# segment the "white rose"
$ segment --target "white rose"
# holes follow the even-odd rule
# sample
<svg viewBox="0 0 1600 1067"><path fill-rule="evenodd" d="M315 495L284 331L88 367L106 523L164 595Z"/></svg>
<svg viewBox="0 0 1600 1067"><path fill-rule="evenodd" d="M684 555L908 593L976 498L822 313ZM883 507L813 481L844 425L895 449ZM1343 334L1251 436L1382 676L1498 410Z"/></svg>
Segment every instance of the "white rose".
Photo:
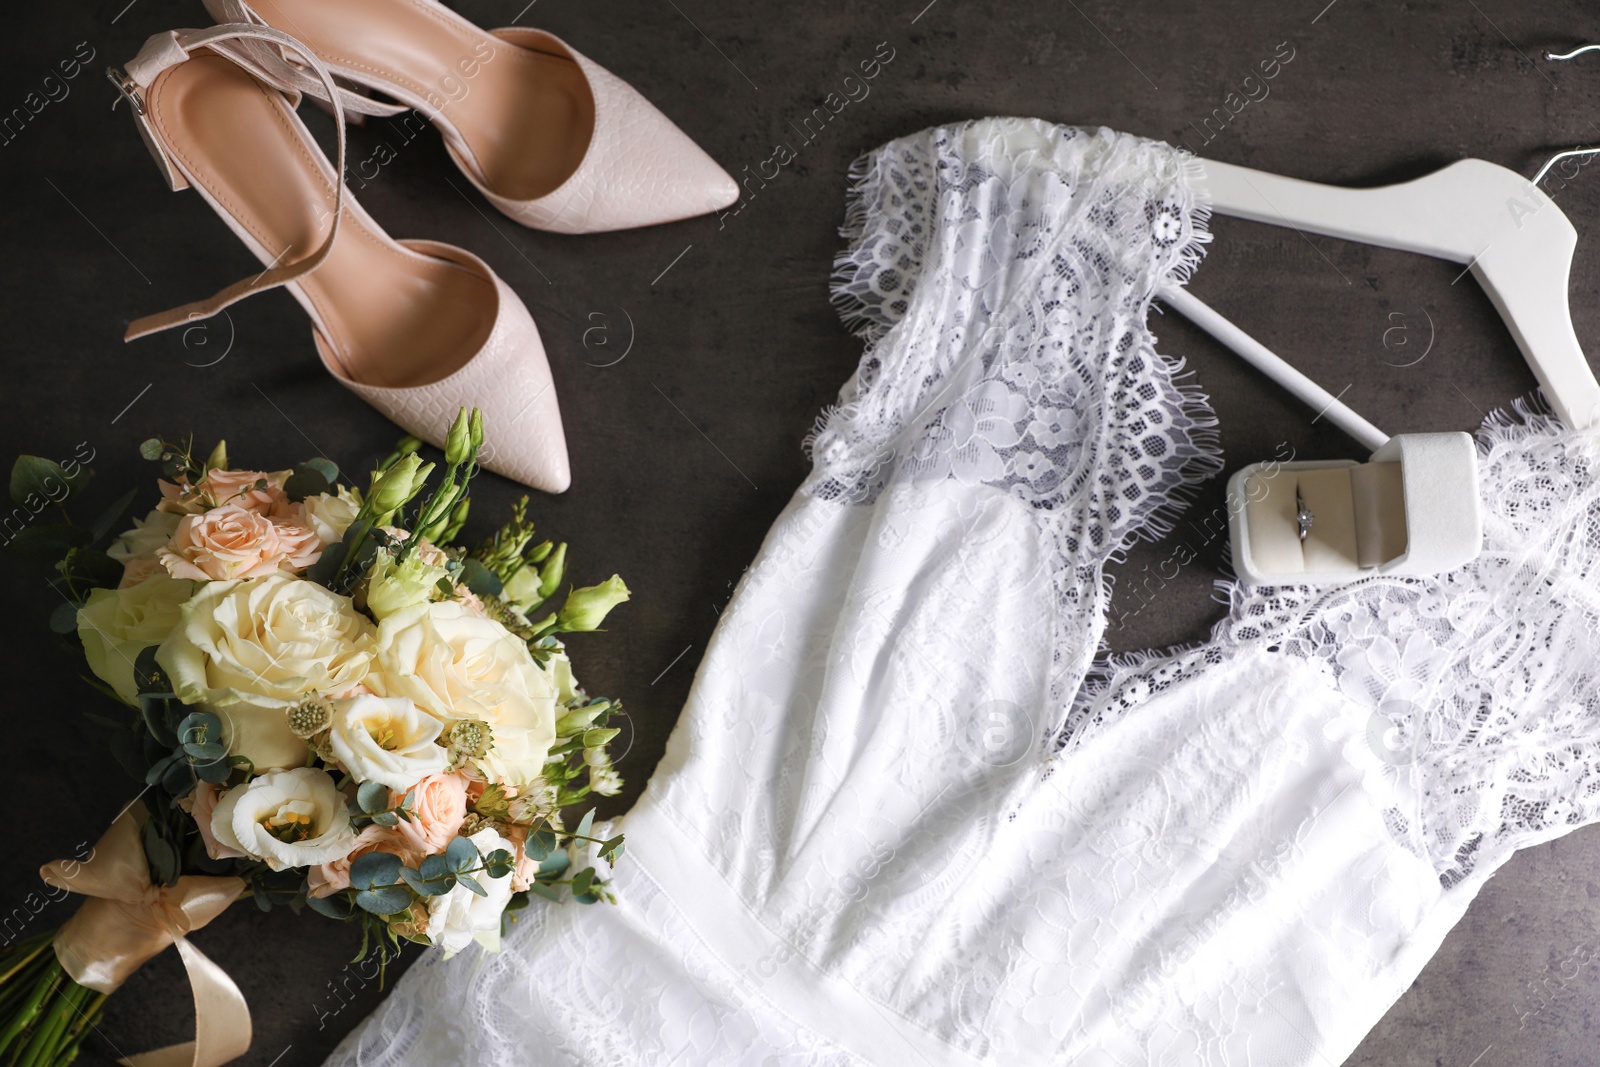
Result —
<svg viewBox="0 0 1600 1067"><path fill-rule="evenodd" d="M156 659L171 677L175 692L185 703L224 706L242 703L268 708L289 708L306 696L334 694L350 690L366 676L372 661L373 632L372 623L353 609L350 600L312 582L280 574L261 578L208 583L183 608L183 622L161 646Z"/></svg>
<svg viewBox="0 0 1600 1067"><path fill-rule="evenodd" d="M449 893L428 899L429 920L425 932L434 945L444 950L447 957L462 950L475 940L491 951L499 950L501 916L512 894L512 872L496 879L481 870L471 875L488 893L481 898L466 886L458 884ZM492 828L485 828L469 836L483 857L501 848L515 855L515 845Z"/></svg>
<svg viewBox="0 0 1600 1067"><path fill-rule="evenodd" d="M551 677L533 660L525 643L496 621L475 614L456 601L416 605L384 618L378 628L376 647L377 665L366 684L386 695L409 697L419 708L448 723L463 719L475 719L491 725L498 758L488 765L481 760L477 769L491 782L529 783L539 776L555 738L556 686Z"/></svg>
<svg viewBox="0 0 1600 1067"><path fill-rule="evenodd" d="M181 516L157 509L151 511L143 520L135 520L134 528L123 533L106 549L106 554L113 559L126 565L130 561L155 558L157 550L166 546L175 531Z"/></svg>
<svg viewBox="0 0 1600 1067"><path fill-rule="evenodd" d="M345 799L326 772L308 767L266 773L230 791L216 803L210 829L219 845L265 861L274 871L334 862L347 856L356 844L356 835L350 822Z"/></svg>
<svg viewBox="0 0 1600 1067"><path fill-rule="evenodd" d="M402 793L426 776L444 771L450 763L445 750L435 743L444 726L441 721L420 710L406 697L383 697L365 694L333 701L329 743L335 757L357 781L376 781Z"/></svg>
<svg viewBox="0 0 1600 1067"><path fill-rule="evenodd" d="M120 697L131 704L136 701L138 690L134 675L137 658L145 648L162 644L182 621L184 604L193 595L195 583L170 577L162 571L137 584L115 590L95 589L77 615L77 628L91 671L115 690Z"/></svg>
<svg viewBox="0 0 1600 1067"><path fill-rule="evenodd" d="M359 503L349 489L342 486L337 489L337 494L324 493L306 497L299 505L302 524L314 531L324 549L341 541L359 510Z"/></svg>

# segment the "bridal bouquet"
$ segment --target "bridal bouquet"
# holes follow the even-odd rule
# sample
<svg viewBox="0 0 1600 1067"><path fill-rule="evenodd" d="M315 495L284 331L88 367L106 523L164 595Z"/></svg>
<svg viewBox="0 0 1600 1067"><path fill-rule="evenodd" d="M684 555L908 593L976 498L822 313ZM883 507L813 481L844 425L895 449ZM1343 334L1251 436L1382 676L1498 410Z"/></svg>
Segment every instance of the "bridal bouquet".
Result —
<svg viewBox="0 0 1600 1067"><path fill-rule="evenodd" d="M561 813L593 793L611 796L622 784L608 757L620 704L588 696L575 680L561 635L595 630L629 591L618 577L555 600L563 581L567 545L536 542L523 497L505 526L470 551L454 543L467 517L482 430L480 414L462 412L448 437L441 480L409 437L356 489L324 458L279 471L232 469L222 443L202 458L189 444L147 440L141 454L162 466L159 504L101 551L95 549L133 499L132 492L95 526L29 527L15 536L12 547L55 563L54 584L66 600L52 624L79 639L95 684L129 710L123 717L91 716L109 731L114 753L147 787L86 860L49 864L46 881L92 897L64 928L19 944L0 959L0 1054L27 1065L69 1062L108 994L146 959L175 941L183 952L200 1011L244 1010L236 987L182 937L242 897L362 924L364 954L411 940L455 952L474 942L496 949L504 927L532 896L589 903L611 899L603 873L622 854L622 837L592 837L593 810L569 829ZM91 472L24 455L12 472L11 491L19 505L76 495ZM219 1063L242 1050L213 1035L204 1059Z"/></svg>

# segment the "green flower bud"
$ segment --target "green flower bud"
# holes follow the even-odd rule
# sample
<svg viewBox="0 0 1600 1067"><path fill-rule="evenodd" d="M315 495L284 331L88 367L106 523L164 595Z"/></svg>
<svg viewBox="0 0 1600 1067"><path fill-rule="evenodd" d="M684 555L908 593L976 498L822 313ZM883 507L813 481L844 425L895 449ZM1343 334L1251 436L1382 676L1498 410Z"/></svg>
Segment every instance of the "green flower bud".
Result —
<svg viewBox="0 0 1600 1067"><path fill-rule="evenodd" d="M416 454L412 453L404 456L388 469L376 477L369 495L374 515L385 518L391 516L416 496L421 490L435 467L432 463L424 464Z"/></svg>
<svg viewBox="0 0 1600 1067"><path fill-rule="evenodd" d="M461 408L449 431L444 449L446 462L453 466L465 462L470 445L470 435L469 414L466 408Z"/></svg>
<svg viewBox="0 0 1600 1067"><path fill-rule="evenodd" d="M566 543L560 543L549 555L540 570L541 580L539 591L541 598L548 599L559 587L564 577L565 567Z"/></svg>
<svg viewBox="0 0 1600 1067"><path fill-rule="evenodd" d="M483 418L481 410L473 408L470 420L469 433L472 453L476 454L482 448L485 438L484 433Z"/></svg>
<svg viewBox="0 0 1600 1067"><path fill-rule="evenodd" d="M622 732L617 728L596 728L586 731L583 737L583 747L587 749L602 748Z"/></svg>
<svg viewBox="0 0 1600 1067"><path fill-rule="evenodd" d="M555 728L558 737L570 736L588 728L598 716L611 708L610 701L601 701L594 704L570 710L558 719Z"/></svg>
<svg viewBox="0 0 1600 1067"><path fill-rule="evenodd" d="M612 608L629 599L630 592L619 576L614 575L599 585L575 590L569 595L558 616L557 629L567 632L591 632L598 629Z"/></svg>

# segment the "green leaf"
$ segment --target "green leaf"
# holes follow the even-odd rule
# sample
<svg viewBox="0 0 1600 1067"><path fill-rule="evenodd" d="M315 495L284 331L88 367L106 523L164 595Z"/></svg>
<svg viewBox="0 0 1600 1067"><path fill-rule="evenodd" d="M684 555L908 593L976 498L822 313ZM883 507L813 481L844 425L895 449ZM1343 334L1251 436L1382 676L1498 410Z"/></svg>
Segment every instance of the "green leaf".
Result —
<svg viewBox="0 0 1600 1067"><path fill-rule="evenodd" d="M444 857L450 868L457 872L477 866L481 857L476 845L468 837L458 836L447 846Z"/></svg>
<svg viewBox="0 0 1600 1067"><path fill-rule="evenodd" d="M150 765L145 773L145 780L147 785L154 785L162 780L169 767L177 761L178 757L174 754L166 756L154 764Z"/></svg>
<svg viewBox="0 0 1600 1067"><path fill-rule="evenodd" d="M458 884L463 885L475 894L481 897L488 897L487 890L471 875L463 873L459 873L456 877Z"/></svg>
<svg viewBox="0 0 1600 1067"><path fill-rule="evenodd" d="M390 807L389 800L389 791L387 786L379 782L367 781L361 784L357 793L357 800L362 811L368 814L374 814L385 811Z"/></svg>
<svg viewBox="0 0 1600 1067"><path fill-rule="evenodd" d="M348 551L347 545L342 542L328 547L319 558L306 572L306 576L309 580L329 587L341 568Z"/></svg>
<svg viewBox="0 0 1600 1067"><path fill-rule="evenodd" d="M284 490L289 499L296 502L302 501L307 497L328 492L332 489L338 475L338 468L328 460L319 458L304 462L298 465L285 483Z"/></svg>
<svg viewBox="0 0 1600 1067"><path fill-rule="evenodd" d="M465 561L461 577L462 584L466 585L469 590L481 597L499 596L503 590L503 584L498 576L476 559L470 558Z"/></svg>
<svg viewBox="0 0 1600 1067"><path fill-rule="evenodd" d="M483 858L488 876L497 879L505 877L511 873L514 868L515 862L513 854L505 849L496 849Z"/></svg>
<svg viewBox="0 0 1600 1067"><path fill-rule="evenodd" d="M524 853L535 861L544 861L556 847L556 839L554 833L546 828L537 831L529 835L524 843Z"/></svg>
<svg viewBox="0 0 1600 1067"><path fill-rule="evenodd" d="M138 489L131 489L97 517L90 526L91 536L91 543L99 541L113 529L136 498Z"/></svg>
<svg viewBox="0 0 1600 1067"><path fill-rule="evenodd" d="M90 542L90 532L78 526L59 524L29 526L18 532L8 543L9 547L25 558L44 565L52 565L63 559L71 549L86 547Z"/></svg>
<svg viewBox="0 0 1600 1067"><path fill-rule="evenodd" d="M560 902L562 898L560 892L552 887L535 882L529 885L528 890L531 893L555 902Z"/></svg>
<svg viewBox="0 0 1600 1067"><path fill-rule="evenodd" d="M115 588L120 584L124 571L123 565L102 552L84 548L79 548L70 552L60 566L63 574L68 575L77 583L99 588Z"/></svg>
<svg viewBox="0 0 1600 1067"><path fill-rule="evenodd" d="M598 857L614 863L618 859L623 855L625 845L624 836L620 834L605 841L598 850Z"/></svg>
<svg viewBox="0 0 1600 1067"><path fill-rule="evenodd" d="M542 880L547 880L558 877L570 867L571 861L566 851L557 851L552 853L541 862L536 877Z"/></svg>
<svg viewBox="0 0 1600 1067"><path fill-rule="evenodd" d="M189 763L180 759L175 759L167 768L162 777L162 784L168 793L174 797L186 796L193 788L195 783L195 775Z"/></svg>
<svg viewBox="0 0 1600 1067"><path fill-rule="evenodd" d="M444 886L438 893L448 892L455 885L455 870L445 855L434 855L424 859L420 865L419 870L422 878L431 883Z"/></svg>
<svg viewBox="0 0 1600 1067"><path fill-rule="evenodd" d="M379 825L387 827L393 827L398 825L400 821L399 816L395 813L390 811L375 813L371 817L373 822Z"/></svg>
<svg viewBox="0 0 1600 1067"><path fill-rule="evenodd" d="M215 761L194 763L195 774L203 781L213 784L221 784L229 778L232 769L229 761L225 759L220 759Z"/></svg>
<svg viewBox="0 0 1600 1067"><path fill-rule="evenodd" d="M598 902L600 898L595 892L586 892L581 894L574 894L573 899L580 904L593 904Z"/></svg>
<svg viewBox="0 0 1600 1067"><path fill-rule="evenodd" d="M593 867L587 867L573 877L570 887L572 892L577 896L589 892L596 873Z"/></svg>
<svg viewBox="0 0 1600 1067"><path fill-rule="evenodd" d="M151 645L141 650L135 660L135 681L140 695L171 696L173 691L165 672L156 659L159 646Z"/></svg>
<svg viewBox="0 0 1600 1067"><path fill-rule="evenodd" d="M337 920L347 920L353 916L354 909L350 900L343 894L336 894L326 897L316 897L308 894L306 898L306 904L315 912Z"/></svg>
<svg viewBox="0 0 1600 1067"><path fill-rule="evenodd" d="M52 502L62 502L89 481L88 468L81 468L76 479L70 478L59 464L39 456L23 454L19 456L13 466L10 478L10 495L16 505L29 506L29 498L33 497Z"/></svg>
<svg viewBox="0 0 1600 1067"><path fill-rule="evenodd" d="M591 836L591 832L597 808L596 809L591 808L581 819L573 835L579 837L586 837Z"/></svg>
<svg viewBox="0 0 1600 1067"><path fill-rule="evenodd" d="M181 872L181 858L177 849L162 834L160 821L153 817L146 821L141 829L141 842L150 865L153 880L164 885L175 885Z"/></svg>
<svg viewBox="0 0 1600 1067"><path fill-rule="evenodd" d="M350 866L350 883L353 888L360 890L369 890L374 886L392 885L400 876L402 863L399 857L391 853L374 851L364 854L353 861ZM379 914L391 914L391 910Z"/></svg>
<svg viewBox="0 0 1600 1067"><path fill-rule="evenodd" d="M52 631L59 634L76 633L79 606L69 601L57 605L51 612L49 624Z"/></svg>
<svg viewBox="0 0 1600 1067"><path fill-rule="evenodd" d="M401 867L400 876L418 895L425 897L441 896L454 889L455 875L446 869L440 877L431 877L423 872L427 870L428 865L425 859L422 870L417 870L407 867ZM429 859L436 859L440 857L429 857Z"/></svg>
<svg viewBox="0 0 1600 1067"><path fill-rule="evenodd" d="M371 913L384 916L396 914L407 910L413 898L411 891L403 885L386 887L381 889L368 889L358 892L355 898L355 905ZM381 855L381 853L370 853L367 855Z"/></svg>
<svg viewBox="0 0 1600 1067"><path fill-rule="evenodd" d="M148 461L158 461L163 458L165 447L160 438L148 438L139 445L139 451L142 458Z"/></svg>

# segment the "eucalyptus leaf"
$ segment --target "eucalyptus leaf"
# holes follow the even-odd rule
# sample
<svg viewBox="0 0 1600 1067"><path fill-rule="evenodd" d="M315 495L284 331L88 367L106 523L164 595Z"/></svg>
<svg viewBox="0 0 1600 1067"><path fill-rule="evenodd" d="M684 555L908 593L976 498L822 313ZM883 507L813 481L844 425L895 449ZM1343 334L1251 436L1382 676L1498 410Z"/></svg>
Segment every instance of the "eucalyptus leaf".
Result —
<svg viewBox="0 0 1600 1067"><path fill-rule="evenodd" d="M346 920L352 917L354 910L350 901L342 894L336 894L326 897L318 897L307 894L306 904L315 912L337 920Z"/></svg>
<svg viewBox="0 0 1600 1067"><path fill-rule="evenodd" d="M420 871L407 867L401 867L400 877L420 896L429 897L444 895L454 888L455 878L453 873L445 871L442 878L429 878Z"/></svg>
<svg viewBox="0 0 1600 1067"><path fill-rule="evenodd" d="M588 866L573 877L570 887L572 892L576 895L587 893L590 889L596 873L594 868Z"/></svg>
<svg viewBox="0 0 1600 1067"><path fill-rule="evenodd" d="M49 624L52 631L59 634L65 634L74 633L77 628L77 615L80 607L68 600L57 605L51 612Z"/></svg>
<svg viewBox="0 0 1600 1067"><path fill-rule="evenodd" d="M540 863L536 877L542 880L547 880L558 877L570 867L571 863L569 855L564 851L553 852Z"/></svg>
<svg viewBox="0 0 1600 1067"><path fill-rule="evenodd" d="M166 791L174 797L186 796L194 787L195 776L189 762L176 758L166 769L162 777L162 784Z"/></svg>
<svg viewBox="0 0 1600 1067"><path fill-rule="evenodd" d="M283 490L288 499L294 502L300 502L309 497L328 492L332 487L332 482L321 471L303 464L296 468L285 482Z"/></svg>
<svg viewBox="0 0 1600 1067"><path fill-rule="evenodd" d="M515 862L514 857L511 852L503 849L496 849L484 857L486 872L491 878L502 878L510 874L514 868Z"/></svg>
<svg viewBox="0 0 1600 1067"><path fill-rule="evenodd" d="M393 827L398 825L400 820L398 815L393 812L387 811L372 815L372 821L378 825L388 827Z"/></svg>
<svg viewBox="0 0 1600 1067"><path fill-rule="evenodd" d="M362 909L371 913L383 916L396 914L408 910L413 897L409 889L402 885L376 889L368 889L358 892L355 898L355 904ZM373 856L379 853L368 853Z"/></svg>
<svg viewBox="0 0 1600 1067"><path fill-rule="evenodd" d="M592 827L597 809L591 808L581 819L577 827L574 832L574 835L581 838L591 836Z"/></svg>
<svg viewBox="0 0 1600 1067"><path fill-rule="evenodd" d="M399 857L391 853L374 851L356 858L350 865L349 877L351 886L359 890L369 890L374 886L392 885L399 878L402 863ZM389 914L393 912L380 912L380 914Z"/></svg>
<svg viewBox="0 0 1600 1067"><path fill-rule="evenodd" d="M80 469L77 479L70 478L59 464L39 456L25 454L18 457L13 466L10 478L10 495L15 504L28 507L30 497L53 502L62 502L89 481L87 468Z"/></svg>
<svg viewBox="0 0 1600 1067"><path fill-rule="evenodd" d="M79 548L69 552L59 566L64 575L69 575L75 583L88 585L95 588L116 588L121 582L124 572L124 566L102 552L85 548Z"/></svg>
<svg viewBox="0 0 1600 1067"><path fill-rule="evenodd" d="M451 869L458 872L478 866L481 856L476 846L468 837L458 836L450 842L445 851L444 857Z"/></svg>
<svg viewBox="0 0 1600 1067"><path fill-rule="evenodd" d="M536 861L544 861L556 847L556 839L554 833L548 829L542 829L528 835L524 843L524 852L530 858Z"/></svg>
<svg viewBox="0 0 1600 1067"><path fill-rule="evenodd" d="M135 681L140 695L154 695L163 696L172 694L172 688L164 670L157 661L156 655L160 646L153 645L143 648L135 659Z"/></svg>
<svg viewBox="0 0 1600 1067"><path fill-rule="evenodd" d="M562 898L559 891L549 886L536 882L529 885L528 890L531 893L555 902L560 902Z"/></svg>
<svg viewBox="0 0 1600 1067"><path fill-rule="evenodd" d="M487 889L471 875L464 873L457 873L456 878L458 884L463 885L475 894L481 897L488 897Z"/></svg>
<svg viewBox="0 0 1600 1067"><path fill-rule="evenodd" d="M149 438L140 443L139 450L141 457L148 461L160 461L164 455L165 447L160 438Z"/></svg>
<svg viewBox="0 0 1600 1067"><path fill-rule="evenodd" d="M388 787L382 783L371 781L366 781L361 784L357 792L357 799L362 811L368 814L374 814L385 811L390 807Z"/></svg>
<svg viewBox="0 0 1600 1067"><path fill-rule="evenodd" d="M476 559L470 558L465 560L461 575L461 581L471 591L481 597L499 596L503 591L503 584L498 576Z"/></svg>

